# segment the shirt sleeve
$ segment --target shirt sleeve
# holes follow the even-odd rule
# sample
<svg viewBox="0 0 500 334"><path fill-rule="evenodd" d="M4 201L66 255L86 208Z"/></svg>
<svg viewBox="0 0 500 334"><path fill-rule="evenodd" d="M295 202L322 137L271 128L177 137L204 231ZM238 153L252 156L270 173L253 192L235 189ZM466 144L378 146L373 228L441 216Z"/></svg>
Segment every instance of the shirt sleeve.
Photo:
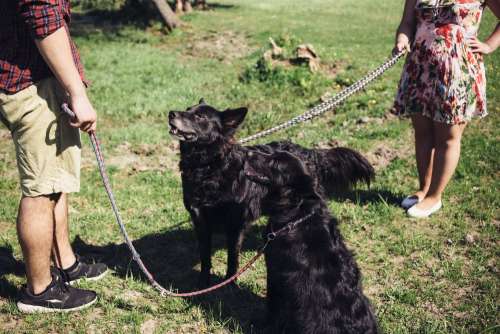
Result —
<svg viewBox="0 0 500 334"><path fill-rule="evenodd" d="M18 0L19 13L27 26L32 36L37 39L41 39L53 33L64 25L64 16L59 5L58 0Z"/></svg>

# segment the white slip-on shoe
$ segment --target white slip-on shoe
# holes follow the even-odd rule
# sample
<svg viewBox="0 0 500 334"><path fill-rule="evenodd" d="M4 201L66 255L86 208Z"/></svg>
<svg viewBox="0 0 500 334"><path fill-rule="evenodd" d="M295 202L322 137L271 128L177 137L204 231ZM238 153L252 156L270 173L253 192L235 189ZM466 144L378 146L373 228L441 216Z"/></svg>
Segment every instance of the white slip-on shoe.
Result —
<svg viewBox="0 0 500 334"><path fill-rule="evenodd" d="M409 209L408 209L407 213L410 217L417 218L425 218L440 210L442 206L442 202L441 200L438 202L430 208L426 210L424 210L420 209L415 206L413 206Z"/></svg>
<svg viewBox="0 0 500 334"><path fill-rule="evenodd" d="M421 201L418 196L414 195L409 196L405 197L401 203L401 207L407 210L413 206Z"/></svg>

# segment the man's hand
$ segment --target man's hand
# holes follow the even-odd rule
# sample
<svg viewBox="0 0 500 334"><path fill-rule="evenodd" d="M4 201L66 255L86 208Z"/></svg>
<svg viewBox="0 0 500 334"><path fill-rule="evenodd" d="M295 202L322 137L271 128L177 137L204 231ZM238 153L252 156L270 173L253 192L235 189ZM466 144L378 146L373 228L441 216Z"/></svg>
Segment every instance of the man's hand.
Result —
<svg viewBox="0 0 500 334"><path fill-rule="evenodd" d="M74 127L79 128L83 131L89 133L96 130L96 122L97 116L95 111L86 94L85 93L80 95L71 95L69 101L70 106L74 113L75 113L76 119L71 121L70 125Z"/></svg>

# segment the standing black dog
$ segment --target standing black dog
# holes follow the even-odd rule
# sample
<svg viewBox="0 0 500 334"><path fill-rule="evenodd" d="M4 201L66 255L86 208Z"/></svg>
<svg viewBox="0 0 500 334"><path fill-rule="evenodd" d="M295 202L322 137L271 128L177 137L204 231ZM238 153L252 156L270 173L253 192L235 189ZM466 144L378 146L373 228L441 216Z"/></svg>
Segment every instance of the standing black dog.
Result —
<svg viewBox="0 0 500 334"><path fill-rule="evenodd" d="M226 277L232 276L238 269L238 257L244 233L251 223L263 214L262 208L267 192L267 188L248 180L244 175L243 167L249 151L259 151L269 153L279 150L292 152L305 162L310 174L316 179L321 194L327 196L338 190L354 184L359 181L370 182L374 175L373 167L357 152L344 148L337 148L329 150L310 150L289 142L276 142L264 145L242 147L235 142L234 135L247 113L247 108L232 109L221 112L206 104L202 100L199 104L189 108L184 112L169 112L170 133L181 141L180 147L181 155L180 167L182 178L184 204L191 216L198 238L201 262L200 287L207 286L209 282L211 263L211 235L213 231L222 229L227 235L228 261Z"/></svg>
<svg viewBox="0 0 500 334"><path fill-rule="evenodd" d="M268 333L307 334L362 334L377 333L376 321L368 300L363 294L360 281L360 272L351 253L346 247L337 226L338 222L331 216L325 202L317 191L316 182L302 162L290 153L278 152L269 155L253 152L245 164L245 173L247 177L258 184L268 187L268 205L267 210L270 217L267 228L268 234L281 230L269 244L265 251L267 271Z"/></svg>

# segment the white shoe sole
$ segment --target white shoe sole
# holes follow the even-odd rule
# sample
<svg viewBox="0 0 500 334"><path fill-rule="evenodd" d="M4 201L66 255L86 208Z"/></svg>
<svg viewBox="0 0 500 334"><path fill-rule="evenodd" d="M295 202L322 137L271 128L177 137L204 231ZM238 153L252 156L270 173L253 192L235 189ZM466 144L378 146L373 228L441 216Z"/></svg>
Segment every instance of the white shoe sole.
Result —
<svg viewBox="0 0 500 334"><path fill-rule="evenodd" d="M108 274L109 270L108 268L107 270L103 272L103 273L98 276L90 278L87 278L85 277L72 281L69 282L70 285L77 284L82 281L86 280L87 281L97 281L103 278Z"/></svg>
<svg viewBox="0 0 500 334"><path fill-rule="evenodd" d="M65 313L79 311L87 308L91 306L97 301L97 296L94 300L87 304L78 307L67 309L60 309L41 306L32 305L21 303L23 302L18 302L17 305L18 308L21 313L29 314L36 313Z"/></svg>
<svg viewBox="0 0 500 334"><path fill-rule="evenodd" d="M438 211L442 208L442 202L440 201L427 210L423 210L419 209L415 206L411 207L407 212L408 215L413 218L426 218Z"/></svg>

